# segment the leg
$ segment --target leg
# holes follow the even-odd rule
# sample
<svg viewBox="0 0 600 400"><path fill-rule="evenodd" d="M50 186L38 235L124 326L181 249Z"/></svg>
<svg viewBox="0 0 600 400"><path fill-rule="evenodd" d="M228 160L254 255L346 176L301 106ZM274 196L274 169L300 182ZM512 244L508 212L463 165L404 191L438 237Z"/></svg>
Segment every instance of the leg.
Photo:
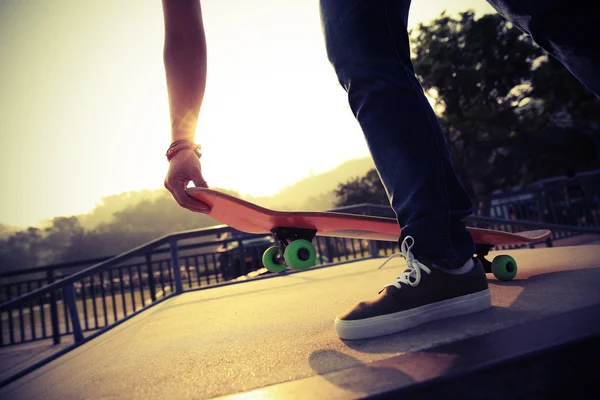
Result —
<svg viewBox="0 0 600 400"><path fill-rule="evenodd" d="M328 54L341 84L346 89L351 108L360 124L402 230L401 249L407 263L407 269L374 298L358 304L336 318L334 325L339 336L344 339L360 339L398 332L428 321L485 310L492 304L485 274L479 260L473 260L474 244L462 220L473 211L470 199L455 174L446 142L435 115L416 78L410 58L407 23L410 0L321 0L322 19Z"/></svg>
<svg viewBox="0 0 600 400"><path fill-rule="evenodd" d="M586 6L582 0L531 0L527 1L515 0L487 0L497 11L524 32L530 34L533 40L542 48L561 62L587 89L600 98L600 42L597 38L600 27L600 13L596 6Z"/></svg>
<svg viewBox="0 0 600 400"><path fill-rule="evenodd" d="M436 117L415 75L410 58L407 22L410 0L321 0L322 20L328 55L340 82L347 92L351 108L362 128L373 158L402 230L401 240L410 234L415 240L413 254L448 261L445 266L461 265L474 254L474 244L461 219L472 213L472 205L464 188L455 175L446 142Z"/></svg>

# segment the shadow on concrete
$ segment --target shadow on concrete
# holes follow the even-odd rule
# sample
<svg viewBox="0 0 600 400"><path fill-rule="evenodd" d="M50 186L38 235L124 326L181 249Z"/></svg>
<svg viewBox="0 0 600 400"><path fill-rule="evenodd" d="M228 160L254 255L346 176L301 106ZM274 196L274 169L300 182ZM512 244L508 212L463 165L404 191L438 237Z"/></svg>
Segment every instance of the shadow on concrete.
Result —
<svg viewBox="0 0 600 400"><path fill-rule="evenodd" d="M398 369L384 366L370 366L351 356L334 350L319 350L312 353L309 358L310 367L319 375L332 384L343 389L357 393L367 393L375 386L384 381L395 382L401 385L407 385L414 382L413 378ZM360 367L360 374L356 373L348 373L348 369Z"/></svg>

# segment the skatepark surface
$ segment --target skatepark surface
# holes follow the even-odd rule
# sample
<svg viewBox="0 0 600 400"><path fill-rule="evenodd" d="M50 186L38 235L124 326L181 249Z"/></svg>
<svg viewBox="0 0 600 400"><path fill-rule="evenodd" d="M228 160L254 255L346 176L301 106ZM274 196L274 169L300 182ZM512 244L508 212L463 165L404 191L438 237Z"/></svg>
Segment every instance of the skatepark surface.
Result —
<svg viewBox="0 0 600 400"><path fill-rule="evenodd" d="M502 282L488 275L493 307L481 313L433 322L401 333L368 340L341 341L332 327L335 316L359 301L373 297L379 289L396 277L406 266L404 259L397 258L380 270L376 269L384 259L364 260L232 285L193 291L168 299L1 389L0 399L54 399L147 398L198 399L231 395L310 378L315 393L298 394L299 398L310 398L320 391L334 387L339 398L359 397L369 392L373 384L363 371L352 379L340 380L330 379L332 372L369 365L384 360L548 317L600 304L600 245L583 246L516 250L502 252L513 256L519 264L519 273L513 282ZM418 374L390 368L386 380L420 380ZM436 369L452 362L451 356L439 355Z"/></svg>

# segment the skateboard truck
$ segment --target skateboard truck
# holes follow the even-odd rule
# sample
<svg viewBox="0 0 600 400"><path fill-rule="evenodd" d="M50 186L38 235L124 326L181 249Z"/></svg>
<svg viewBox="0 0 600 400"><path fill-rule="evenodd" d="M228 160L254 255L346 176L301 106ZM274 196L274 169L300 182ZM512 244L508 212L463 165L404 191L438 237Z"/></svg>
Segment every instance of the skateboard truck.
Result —
<svg viewBox="0 0 600 400"><path fill-rule="evenodd" d="M297 240L305 240L311 243L315 236L316 236L317 230L311 229L289 228L285 227L276 227L271 231L273 235L279 246L280 254L282 260L285 250L290 243Z"/></svg>

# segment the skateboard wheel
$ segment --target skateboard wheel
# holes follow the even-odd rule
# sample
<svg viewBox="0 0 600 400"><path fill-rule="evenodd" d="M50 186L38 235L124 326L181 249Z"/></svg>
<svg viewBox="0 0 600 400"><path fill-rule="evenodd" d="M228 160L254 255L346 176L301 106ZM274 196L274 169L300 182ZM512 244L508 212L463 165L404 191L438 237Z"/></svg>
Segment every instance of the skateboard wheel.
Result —
<svg viewBox="0 0 600 400"><path fill-rule="evenodd" d="M303 239L299 239L294 241L287 245L284 254L285 263L292 268L304 270L313 266L316 260L316 252L314 247L311 242Z"/></svg>
<svg viewBox="0 0 600 400"><path fill-rule="evenodd" d="M492 262L491 269L494 276L498 279L504 281L510 281L516 276L517 272L517 264L515 260L511 256L505 255L501 255L495 257Z"/></svg>
<svg viewBox="0 0 600 400"><path fill-rule="evenodd" d="M275 246L270 246L263 254L262 261L265 268L272 272L281 272L286 269L286 264L279 262L276 258L279 251L279 247Z"/></svg>

